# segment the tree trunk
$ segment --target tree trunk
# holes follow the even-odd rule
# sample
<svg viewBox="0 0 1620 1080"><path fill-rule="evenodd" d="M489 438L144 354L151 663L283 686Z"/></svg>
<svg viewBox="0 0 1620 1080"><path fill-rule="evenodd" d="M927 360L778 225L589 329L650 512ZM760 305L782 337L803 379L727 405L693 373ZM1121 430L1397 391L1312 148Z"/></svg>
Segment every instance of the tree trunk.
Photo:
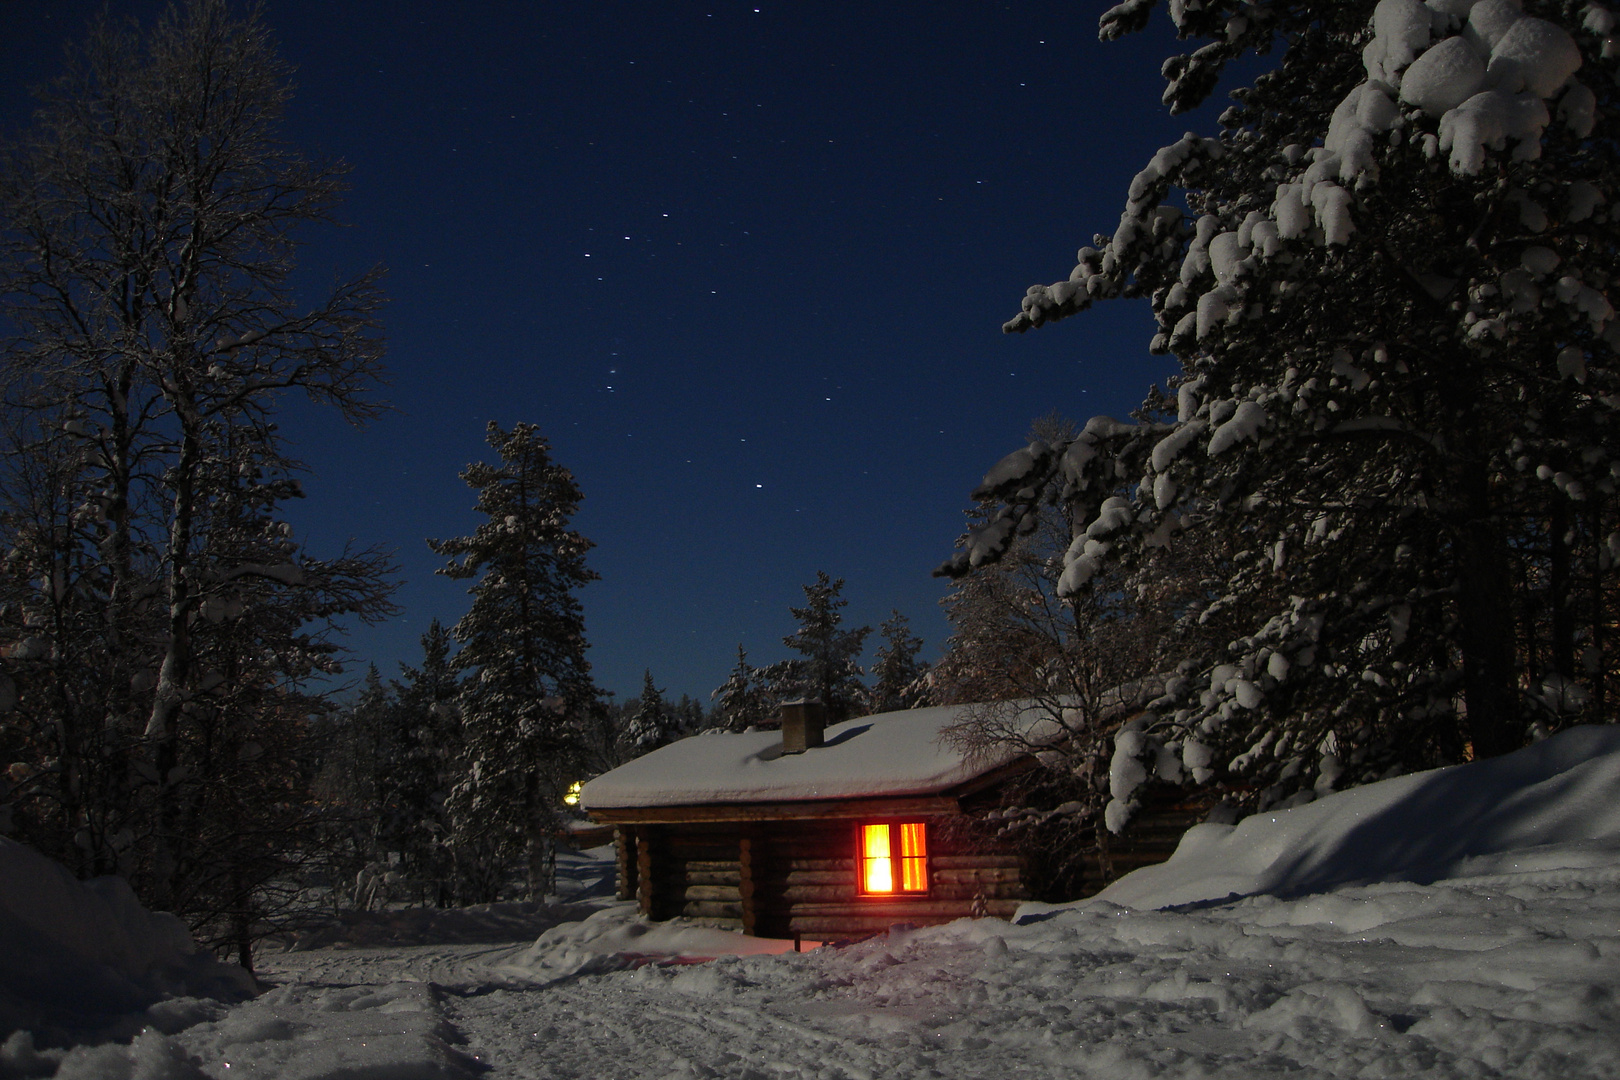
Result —
<svg viewBox="0 0 1620 1080"><path fill-rule="evenodd" d="M1575 612L1570 601L1572 570L1572 531L1574 524L1569 502L1560 494L1554 494L1548 521L1549 559L1549 593L1548 602L1551 626L1551 670L1569 679L1576 675L1574 642Z"/></svg>
<svg viewBox="0 0 1620 1080"><path fill-rule="evenodd" d="M553 815L542 799L538 779L530 778L530 807L527 816L526 840L527 898L532 902L541 902L553 890L555 865L555 847L553 837Z"/></svg>
<svg viewBox="0 0 1620 1080"><path fill-rule="evenodd" d="M1462 493L1467 511L1457 526L1459 642L1462 654L1467 731L1475 758L1493 757L1517 749L1522 742L1518 712L1512 610L1512 593L1506 543L1498 518L1491 512L1488 476L1484 462L1476 459L1463 462Z"/></svg>
<svg viewBox="0 0 1620 1080"><path fill-rule="evenodd" d="M202 452L196 439L188 430L182 439L180 456L172 472L172 512L165 553L168 566L168 597L167 640L145 733L147 752L156 774L153 786L154 882L152 897L158 907L172 911L179 884L174 878L183 862L176 848L181 833L174 827L178 814L176 785L181 780L174 771L179 763L178 733L173 729L191 676L192 654L190 623L193 607L190 558L193 535L193 516L196 509L195 472Z"/></svg>

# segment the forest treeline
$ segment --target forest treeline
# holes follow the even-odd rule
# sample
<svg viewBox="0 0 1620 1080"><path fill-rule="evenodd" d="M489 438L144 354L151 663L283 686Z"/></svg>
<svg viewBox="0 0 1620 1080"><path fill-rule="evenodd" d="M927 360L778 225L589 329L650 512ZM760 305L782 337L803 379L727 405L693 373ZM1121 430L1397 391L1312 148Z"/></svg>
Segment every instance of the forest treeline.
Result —
<svg viewBox="0 0 1620 1080"><path fill-rule="evenodd" d="M42 94L34 123L0 162L0 295L5 323L0 461L0 834L33 845L82 876L122 874L148 906L181 914L199 938L250 962L254 940L334 904L473 903L550 891L556 844L568 833L567 791L577 782L692 730L766 720L774 697L805 691L805 676L855 694L864 629L823 641L816 626L837 626L838 584L822 577L795 647L805 655L749 682L750 713L663 698L649 673L640 697L618 706L592 682L579 590L596 576L585 560L591 543L570 527L582 493L533 425L488 426L491 459L464 470L482 522L469 536L429 540L448 577L469 582L470 608L453 627L427 627L421 661L387 682L373 670L354 693L343 693L342 624L393 618L394 566L378 548L316 553L297 542L286 514L304 468L281 439L275 417L294 397L359 424L377 414L383 352L379 271L365 272L312 301L291 289L302 230L329 221L343 188L343 167L306 158L279 138L290 78L258 16L217 0L186 0L146 27L102 17ZM901 662L878 687L887 695L921 646L897 621L886 626Z"/></svg>
<svg viewBox="0 0 1620 1080"><path fill-rule="evenodd" d="M1512 750L1573 723L1609 721L1620 677L1614 644L1620 550L1620 320L1611 301L1617 243L1615 17L1585 1L1170 4L1182 38L1205 43L1165 64L1166 102L1180 112L1208 98L1229 60L1265 53L1269 68L1235 93L1214 137L1190 135L1158 152L1131 184L1117 229L1082 248L1067 279L1030 288L1007 331L1032 331L1111 298L1145 298L1180 372L1127 419L1046 417L983 480L958 551L943 567L952 634L932 666L899 611L877 629L844 625L842 581L820 572L784 622L783 657L755 667L744 650L710 701L668 700L649 670L636 697L616 704L592 681L580 592L592 579L588 540L570 526L582 493L533 424L489 425L490 458L463 471L481 519L471 536L429 540L448 577L469 582L469 610L453 627L426 627L421 661L336 699L344 622L393 618L391 560L374 548L315 553L297 542L285 512L302 470L274 420L292 398L360 423L376 414L383 353L379 273L369 271L295 304L291 283L302 229L329 221L343 186L342 167L305 158L277 136L290 82L260 20L219 0L184 0L147 27L101 19L43 95L34 126L0 159L0 834L32 844L81 875L124 874L149 906L180 912L202 939L250 961L254 940L310 910L312 891L345 903L469 903L548 892L573 784L691 732L769 726L782 701L815 697L839 717L933 704L965 705L949 737L967 752L1025 750L1038 765L981 824L1020 841L1058 883L1077 858L1103 855L1155 787L1222 803L1224 816L1297 805L1350 784ZM1054 722L1036 746L998 705L1034 700ZM1155 3L1129 0L1103 15L1106 38L1142 29Z"/></svg>

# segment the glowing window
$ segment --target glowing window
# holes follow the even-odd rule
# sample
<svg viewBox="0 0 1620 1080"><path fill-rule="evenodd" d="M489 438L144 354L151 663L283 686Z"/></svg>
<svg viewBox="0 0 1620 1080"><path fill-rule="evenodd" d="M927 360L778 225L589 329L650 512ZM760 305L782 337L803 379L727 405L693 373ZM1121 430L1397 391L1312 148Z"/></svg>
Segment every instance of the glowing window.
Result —
<svg viewBox="0 0 1620 1080"><path fill-rule="evenodd" d="M898 893L926 893L928 889L926 827L923 823L865 824L859 829L859 881L861 893L871 895L888 895Z"/></svg>

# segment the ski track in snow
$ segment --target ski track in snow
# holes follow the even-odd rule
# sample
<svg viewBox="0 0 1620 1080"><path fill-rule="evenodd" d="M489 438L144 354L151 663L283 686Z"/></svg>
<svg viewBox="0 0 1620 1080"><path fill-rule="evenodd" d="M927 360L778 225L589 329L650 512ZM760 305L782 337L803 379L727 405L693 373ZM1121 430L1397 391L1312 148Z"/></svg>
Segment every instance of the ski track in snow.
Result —
<svg viewBox="0 0 1620 1080"><path fill-rule="evenodd" d="M608 1078L845 1078L1313 1077L1599 1078L1620 1075L1620 868L1508 875L1423 885L1375 884L1292 900L1261 897L1179 912L1137 911L1096 903L1020 927L989 920L891 934L844 948L778 956L724 957L709 963L576 973L536 984L514 977L512 964L526 945L334 950L266 957L266 977L311 995L304 1007L321 1010L320 996L372 988L402 1011L431 1000L436 1025L418 1026L418 1067L389 1077L474 1075L561 1080ZM224 1071L204 1053L204 1068L214 1076L243 1075Z"/></svg>
<svg viewBox="0 0 1620 1080"><path fill-rule="evenodd" d="M80 887L11 845L12 922L0 918L0 1006L46 1015L23 991L45 989L44 1005L78 998L86 1027L67 1041L47 1025L42 1050L22 1028L0 1040L0 1080L479 1080L922 1080L1147 1080L1326 1080L1418 1076L1443 1080L1615 1080L1620 1060L1620 728L1573 729L1508 757L1369 784L1298 808L1191 830L1170 862L1128 875L1088 902L1071 905L1024 904L1018 926L990 918L889 933L847 946L772 955L785 946L677 921L645 923L630 904L609 902L611 848L569 856L562 868L570 903L355 912L303 937L295 950L260 956L267 992L232 1005L198 996L169 997L127 1016L107 987L122 969L86 967L80 953L112 924L134 927L130 955L195 961L192 943L171 938L164 919L105 901L106 888ZM195 965L182 993L211 994L219 972ZM35 944L34 982L14 978L19 942Z"/></svg>

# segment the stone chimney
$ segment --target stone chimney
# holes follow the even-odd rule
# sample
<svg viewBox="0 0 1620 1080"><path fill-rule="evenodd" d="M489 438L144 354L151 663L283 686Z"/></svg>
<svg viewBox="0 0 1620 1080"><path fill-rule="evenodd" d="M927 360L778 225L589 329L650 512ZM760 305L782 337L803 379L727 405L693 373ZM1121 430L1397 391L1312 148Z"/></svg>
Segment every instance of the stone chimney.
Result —
<svg viewBox="0 0 1620 1080"><path fill-rule="evenodd" d="M824 745L824 731L826 724L826 708L819 701L801 701L783 703L780 709L781 728L783 737L783 754L795 754Z"/></svg>

